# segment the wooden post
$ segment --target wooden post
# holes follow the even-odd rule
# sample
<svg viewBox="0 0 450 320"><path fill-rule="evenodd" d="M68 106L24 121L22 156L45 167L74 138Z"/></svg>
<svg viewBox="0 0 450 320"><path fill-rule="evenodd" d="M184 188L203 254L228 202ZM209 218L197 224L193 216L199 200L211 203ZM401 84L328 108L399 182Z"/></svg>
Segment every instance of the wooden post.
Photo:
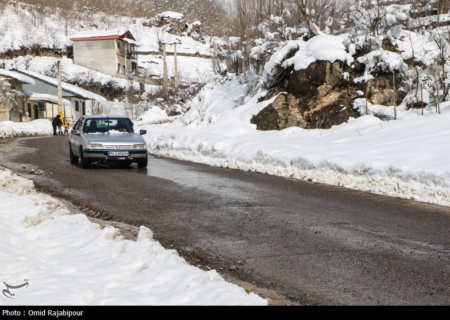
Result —
<svg viewBox="0 0 450 320"><path fill-rule="evenodd" d="M178 89L178 74L177 57L177 44L175 41L174 46L174 85L175 89Z"/></svg>
<svg viewBox="0 0 450 320"><path fill-rule="evenodd" d="M366 102L365 111L366 116L368 113L368 84L366 84L365 97Z"/></svg>
<svg viewBox="0 0 450 320"><path fill-rule="evenodd" d="M395 74L393 70L393 99L394 113L394 117L395 121L397 119L396 102L396 85Z"/></svg>
<svg viewBox="0 0 450 320"><path fill-rule="evenodd" d="M64 116L63 112L64 110L62 100L62 90L61 71L61 62L59 59L57 63L58 71L58 110L58 114L60 114L61 118L61 119L64 123Z"/></svg>
<svg viewBox="0 0 450 320"><path fill-rule="evenodd" d="M421 82L421 104L422 116L423 114L423 85Z"/></svg>
<svg viewBox="0 0 450 320"><path fill-rule="evenodd" d="M164 76L163 83L163 90L165 95L167 96L168 92L168 77L167 70L166 53L166 45L164 42L163 47L163 78Z"/></svg>

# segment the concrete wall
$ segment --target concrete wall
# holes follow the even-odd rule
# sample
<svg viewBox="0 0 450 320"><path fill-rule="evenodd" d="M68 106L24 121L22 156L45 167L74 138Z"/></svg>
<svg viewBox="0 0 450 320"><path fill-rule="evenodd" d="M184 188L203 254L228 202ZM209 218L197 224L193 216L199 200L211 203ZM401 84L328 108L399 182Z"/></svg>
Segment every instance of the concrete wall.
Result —
<svg viewBox="0 0 450 320"><path fill-rule="evenodd" d="M3 121L10 121L10 115L8 107L4 104L5 103L0 102L0 122Z"/></svg>
<svg viewBox="0 0 450 320"><path fill-rule="evenodd" d="M86 114L86 105L87 101L83 99L71 98L72 108L71 106L72 114L70 124L73 125L81 116Z"/></svg>
<svg viewBox="0 0 450 320"><path fill-rule="evenodd" d="M132 61L126 56L129 56L129 52L127 48L128 44L124 41L112 39L113 40L101 40L79 41L75 41L73 44L74 63L81 66L115 77L116 73L127 74L132 71ZM118 43L120 44L120 48L118 47ZM120 63L120 71L119 69L119 65Z"/></svg>
<svg viewBox="0 0 450 320"><path fill-rule="evenodd" d="M81 66L103 73L109 75L113 75L117 73L117 61L115 40L97 40L95 41L75 41L73 44L74 63Z"/></svg>

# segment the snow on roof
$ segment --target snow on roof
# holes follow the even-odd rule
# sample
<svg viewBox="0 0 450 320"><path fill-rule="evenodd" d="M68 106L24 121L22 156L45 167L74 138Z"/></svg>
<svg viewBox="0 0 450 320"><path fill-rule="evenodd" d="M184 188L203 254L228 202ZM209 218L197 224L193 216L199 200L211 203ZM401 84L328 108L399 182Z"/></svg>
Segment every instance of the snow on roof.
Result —
<svg viewBox="0 0 450 320"><path fill-rule="evenodd" d="M137 42L131 39L127 38L123 38L120 40L122 40L128 43L138 45Z"/></svg>
<svg viewBox="0 0 450 320"><path fill-rule="evenodd" d="M20 73L14 71L2 69L0 69L0 76L5 76L13 78L23 83L31 84L35 84L35 83L34 79Z"/></svg>
<svg viewBox="0 0 450 320"><path fill-rule="evenodd" d="M86 99L96 100L100 103L104 103L108 101L105 98L101 96L68 83L62 82L61 85L63 90L69 91ZM19 72L24 73L32 77L39 79L55 86L58 86L58 80L54 78L47 76L34 72L27 70L20 69Z"/></svg>
<svg viewBox="0 0 450 320"><path fill-rule="evenodd" d="M111 30L104 30L82 31L75 34L70 37L71 42L72 41L76 41L90 39L95 39L99 40L104 39L112 39L125 38L133 40L135 40L135 39L128 29L113 29Z"/></svg>
<svg viewBox="0 0 450 320"><path fill-rule="evenodd" d="M24 94L26 95L28 100L35 101L42 101L54 103L58 103L58 97L53 95L47 94L36 93L28 90L24 90ZM72 105L70 101L66 99L62 99L62 104L65 105L71 106Z"/></svg>

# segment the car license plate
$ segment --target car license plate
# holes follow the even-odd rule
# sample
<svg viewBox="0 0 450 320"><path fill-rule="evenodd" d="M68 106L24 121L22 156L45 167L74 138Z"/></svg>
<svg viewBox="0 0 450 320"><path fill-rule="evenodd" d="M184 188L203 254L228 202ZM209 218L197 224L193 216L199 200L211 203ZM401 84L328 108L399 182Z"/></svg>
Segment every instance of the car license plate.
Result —
<svg viewBox="0 0 450 320"><path fill-rule="evenodd" d="M107 153L109 154L107 155L112 156L129 156L129 152L127 151L111 151Z"/></svg>

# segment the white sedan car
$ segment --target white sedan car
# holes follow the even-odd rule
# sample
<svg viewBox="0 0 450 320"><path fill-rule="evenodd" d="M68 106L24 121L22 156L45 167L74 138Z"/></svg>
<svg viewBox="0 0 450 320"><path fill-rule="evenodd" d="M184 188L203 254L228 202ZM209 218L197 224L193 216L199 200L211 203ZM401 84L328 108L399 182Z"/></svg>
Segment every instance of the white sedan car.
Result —
<svg viewBox="0 0 450 320"><path fill-rule="evenodd" d="M134 133L133 124L130 118L122 115L84 115L74 125L69 135L70 160L72 164L77 164L79 159L83 168L89 168L91 163L120 164L127 164L136 163L139 168L146 168L148 163L148 153L147 146L142 136L146 134L146 130L142 130L138 133Z"/></svg>

